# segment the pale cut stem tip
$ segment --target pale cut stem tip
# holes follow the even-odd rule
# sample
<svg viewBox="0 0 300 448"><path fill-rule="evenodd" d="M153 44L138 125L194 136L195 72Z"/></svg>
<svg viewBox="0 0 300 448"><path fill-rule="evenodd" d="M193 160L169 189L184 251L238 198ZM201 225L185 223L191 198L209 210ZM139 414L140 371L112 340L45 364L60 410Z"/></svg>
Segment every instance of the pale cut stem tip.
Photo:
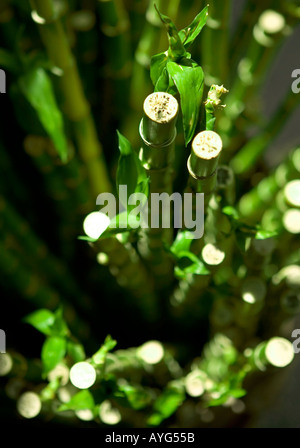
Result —
<svg viewBox="0 0 300 448"><path fill-rule="evenodd" d="M211 160L216 158L220 155L223 146L221 138L216 132L212 131L203 131L198 134L194 139L192 145L192 150L195 156L201 159L207 160Z"/></svg>
<svg viewBox="0 0 300 448"><path fill-rule="evenodd" d="M160 124L164 124L169 123L177 117L178 111L179 106L177 100L171 95L165 92L156 92L149 95L146 99L144 103L144 111L147 117L153 121Z"/></svg>

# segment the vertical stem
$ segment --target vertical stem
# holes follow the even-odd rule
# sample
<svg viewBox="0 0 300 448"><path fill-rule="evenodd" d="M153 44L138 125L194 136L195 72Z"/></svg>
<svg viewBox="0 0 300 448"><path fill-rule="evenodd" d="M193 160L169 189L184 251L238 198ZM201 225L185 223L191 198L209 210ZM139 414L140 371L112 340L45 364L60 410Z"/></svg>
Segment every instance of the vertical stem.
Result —
<svg viewBox="0 0 300 448"><path fill-rule="evenodd" d="M159 288L166 286L170 280L172 272L172 264L164 249L164 242L171 244L173 237L170 197L172 190L172 168L174 156L174 144L176 136L176 123L178 112L178 102L172 95L162 92L158 92L152 94L147 97L144 103L144 116L141 122L140 129L140 135L143 141L143 145L140 152L140 159L150 178L150 199L148 202L148 224L150 228L144 230L140 244L140 250L144 257L149 261ZM165 228L164 223L164 215L169 221L169 228ZM168 206L164 206L164 197L167 193ZM159 212L160 200L162 203L162 220ZM154 229L152 225L155 218L159 220ZM154 203L154 194L158 200Z"/></svg>
<svg viewBox="0 0 300 448"><path fill-rule="evenodd" d="M85 97L77 66L73 56L64 30L62 24L55 11L53 0L32 0L32 18L39 25L41 36L50 59L62 72L59 78L60 86L63 97L63 105L64 111L67 117L73 125L73 130L77 144L79 153L85 165L90 183L93 196L96 197L99 193L112 190L105 163L101 145L98 139L97 133L89 105Z"/></svg>
<svg viewBox="0 0 300 448"><path fill-rule="evenodd" d="M91 245L97 254L97 259L100 264L108 265L111 273L116 279L121 286L131 292L138 301L135 305L141 312L147 321L152 322L158 318L158 313L157 302L154 290L153 279L149 275L138 254L131 244L124 241L121 234L115 237L99 240Z"/></svg>
<svg viewBox="0 0 300 448"><path fill-rule="evenodd" d="M202 44L203 42L202 53L202 60L203 68L207 76L207 82L209 86L211 83L221 84L227 80L229 64L228 62L229 52L229 30L230 22L229 20L231 8L231 0L216 0L211 3L209 10L209 14L207 24L203 31Z"/></svg>
<svg viewBox="0 0 300 448"><path fill-rule="evenodd" d="M271 142L279 133L281 131L294 110L300 104L296 94L289 88L288 92L277 109L273 117L265 127L265 129L255 137L248 141L233 158L231 162L231 165L235 173L241 175L250 171L258 160L263 154Z"/></svg>

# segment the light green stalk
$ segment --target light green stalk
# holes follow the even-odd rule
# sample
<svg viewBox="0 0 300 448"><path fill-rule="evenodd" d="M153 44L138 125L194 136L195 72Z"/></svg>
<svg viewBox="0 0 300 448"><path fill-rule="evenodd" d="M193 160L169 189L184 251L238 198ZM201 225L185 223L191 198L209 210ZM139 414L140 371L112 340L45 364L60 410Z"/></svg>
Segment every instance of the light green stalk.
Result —
<svg viewBox="0 0 300 448"><path fill-rule="evenodd" d="M285 96L272 118L258 135L247 142L233 158L231 162L231 165L235 173L240 175L244 175L254 168L256 163L271 143L281 131L293 112L299 104L299 100L293 91L289 88L288 92Z"/></svg>
<svg viewBox="0 0 300 448"><path fill-rule="evenodd" d="M247 50L250 40L251 42L253 29L255 25L260 14L265 10L272 6L273 0L261 0L259 3L255 0L247 0L244 10L235 30L230 43L230 55L231 53L230 63L231 67L230 68L231 76L235 76L238 63L245 55L245 50Z"/></svg>
<svg viewBox="0 0 300 448"><path fill-rule="evenodd" d="M85 165L93 196L96 197L102 192L106 192L111 190L110 180L108 175L101 145L99 141L93 117L91 113L90 106L86 99L76 63L70 49L68 41L60 19L56 13L53 0L32 0L33 20L38 24L43 42L45 46L50 60L61 72L59 78L60 89L63 96L63 109L67 118L69 119L73 127L73 131L80 156Z"/></svg>
<svg viewBox="0 0 300 448"><path fill-rule="evenodd" d="M267 75L269 67L280 47L287 37L291 32L291 28L287 24L284 16L275 10L268 10L261 13L259 18L253 29L253 34L247 47L247 52L241 60L237 69L238 75L234 77L234 82L230 89L230 94L227 101L228 107L226 111L232 122L232 127L236 126L235 121L241 112L241 107L247 107L247 101L253 97L262 85ZM239 104L240 108L235 105Z"/></svg>

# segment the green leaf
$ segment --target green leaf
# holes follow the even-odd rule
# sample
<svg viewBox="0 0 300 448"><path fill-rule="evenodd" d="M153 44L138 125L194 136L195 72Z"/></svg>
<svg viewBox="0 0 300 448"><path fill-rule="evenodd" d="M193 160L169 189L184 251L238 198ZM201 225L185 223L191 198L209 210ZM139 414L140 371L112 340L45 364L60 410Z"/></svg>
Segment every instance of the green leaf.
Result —
<svg viewBox="0 0 300 448"><path fill-rule="evenodd" d="M58 409L59 412L70 410L76 411L83 410L94 410L95 404L93 396L90 391L86 389L81 391L77 393L71 398L69 402L61 405Z"/></svg>
<svg viewBox="0 0 300 448"><path fill-rule="evenodd" d="M43 345L42 349L41 356L43 367L43 373L45 377L50 371L54 369L57 365L64 357L66 353L67 344L65 338L60 337L56 336L51 336L46 339Z"/></svg>
<svg viewBox="0 0 300 448"><path fill-rule="evenodd" d="M156 55L151 58L150 75L153 85L155 86L162 75L166 66L168 61L170 60L166 52L164 52ZM165 88L164 90L161 91L165 91Z"/></svg>
<svg viewBox="0 0 300 448"><path fill-rule="evenodd" d="M41 309L32 313L24 318L24 322L25 322L31 325L36 329L42 333L46 335L50 335L52 330L52 326L55 320L55 314L52 312L46 309Z"/></svg>
<svg viewBox="0 0 300 448"><path fill-rule="evenodd" d="M193 61L187 59L183 62L188 65L179 64L172 62L168 62L167 67L168 72L174 83L180 95L181 108L183 120L183 127L186 147L195 134L195 133L199 118L201 104L203 95L204 83L204 76L202 68Z"/></svg>
<svg viewBox="0 0 300 448"><path fill-rule="evenodd" d="M186 252L182 251L180 254L180 257L178 261L174 271L177 278L185 279L187 275L191 274L194 275L209 275L210 271L206 267L204 264L194 253L187 251Z"/></svg>
<svg viewBox="0 0 300 448"><path fill-rule="evenodd" d="M147 423L152 426L156 426L160 425L162 421L168 418L176 412L178 408L183 402L185 398L185 393L183 387L173 385L175 386L168 386L158 398L155 402L153 408L155 412L148 419Z"/></svg>
<svg viewBox="0 0 300 448"><path fill-rule="evenodd" d="M128 384L123 384L118 386L118 390L115 395L118 397L125 397L127 402L130 407L136 410L142 409L149 405L152 398L151 394L146 391L141 387L135 387Z"/></svg>
<svg viewBox="0 0 300 448"><path fill-rule="evenodd" d="M55 312L55 317L51 330L51 335L56 336L61 336L61 337L65 336L69 334L69 330L63 316L63 310L64 309L60 308Z"/></svg>
<svg viewBox="0 0 300 448"><path fill-rule="evenodd" d="M57 151L62 161L66 163L68 156L68 147L66 138L64 132L64 128L63 117L57 104L51 81L45 70L41 68L35 68L27 73L19 79L18 84L23 94L36 112L42 125L46 132L52 140Z"/></svg>
<svg viewBox="0 0 300 448"><path fill-rule="evenodd" d="M270 231L261 229L258 229L256 233L255 238L256 239L262 240L267 239L274 237L278 235L278 232L274 231Z"/></svg>
<svg viewBox="0 0 300 448"><path fill-rule="evenodd" d="M190 249L190 247L193 240L192 233L188 231L179 231L177 234L176 238L171 247L170 250L175 256L180 258L182 252L187 253Z"/></svg>
<svg viewBox="0 0 300 448"><path fill-rule="evenodd" d="M223 213L229 217L230 217L235 220L237 220L241 217L240 216L238 212L234 207L231 206L227 206L222 209L222 211Z"/></svg>
<svg viewBox="0 0 300 448"><path fill-rule="evenodd" d="M156 5L155 6L157 11L162 22L166 28L168 35L169 44L168 55L171 59L171 60L176 61L182 58L187 56L187 53L183 44L180 38L176 27L172 21L167 15L161 14Z"/></svg>
<svg viewBox="0 0 300 448"><path fill-rule="evenodd" d="M72 341L68 341L67 344L67 352L74 362L75 363L83 361L86 359L85 351L83 345L77 342Z"/></svg>
<svg viewBox="0 0 300 448"><path fill-rule="evenodd" d="M100 364L103 365L105 361L107 354L117 345L117 341L113 340L110 335L108 335L100 349L94 354L92 358L94 363L98 365Z"/></svg>
<svg viewBox="0 0 300 448"><path fill-rule="evenodd" d="M186 49L193 44L195 40L198 36L205 25L207 21L208 15L208 6L206 6L195 18L191 24L187 27L179 31L179 36L183 44Z"/></svg>

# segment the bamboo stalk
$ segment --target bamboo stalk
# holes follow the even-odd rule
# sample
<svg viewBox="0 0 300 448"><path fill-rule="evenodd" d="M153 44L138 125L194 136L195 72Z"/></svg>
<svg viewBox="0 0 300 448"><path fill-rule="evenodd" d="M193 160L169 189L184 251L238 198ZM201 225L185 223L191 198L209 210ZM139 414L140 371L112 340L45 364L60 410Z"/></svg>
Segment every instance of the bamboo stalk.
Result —
<svg viewBox="0 0 300 448"><path fill-rule="evenodd" d="M268 72L268 69L275 56L278 52L281 45L285 40L287 36L291 33L291 29L288 27L284 16L275 10L268 10L261 13L259 18L253 29L253 35L245 55L241 60L238 67L238 75L230 89L230 93L227 101L228 107L226 111L231 120L233 127L233 124L240 113L240 108L232 106L236 104L243 104L246 108L248 99L252 99L254 94L260 88L264 81Z"/></svg>
<svg viewBox="0 0 300 448"><path fill-rule="evenodd" d="M102 192L106 192L111 190L111 186L104 159L102 148L98 138L93 117L91 113L90 107L85 97L83 88L76 63L70 49L68 41L60 19L56 13L54 4L52 0L32 0L32 18L38 24L43 42L46 48L49 58L57 68L61 70L61 75L59 78L60 87L63 97L63 108L67 118L70 120L80 156L85 165L93 196L96 197Z"/></svg>
<svg viewBox="0 0 300 448"><path fill-rule="evenodd" d="M141 312L144 318L150 322L154 322L158 317L158 313L157 300L155 295L153 282L134 247L129 243L125 241L123 236L120 234L115 237L99 240L91 245L93 249L97 254L97 259L99 264L103 264L108 266L111 274L115 277L119 285L129 291L138 301L135 305Z"/></svg>
<svg viewBox="0 0 300 448"><path fill-rule="evenodd" d="M195 195L198 193L204 193L204 214L207 215L208 205L216 187L217 181L217 170L219 158L222 150L222 141L218 134L213 131L204 131L196 135L193 141L191 154L188 160L189 181L186 192L190 192L194 195L193 208L195 208ZM200 298L201 294L208 286L212 277L210 275L192 275L188 278L180 281L171 298L171 302L176 303L188 302L192 303L196 301ZM191 249L196 255L201 256L201 252L204 247L204 236L203 238L192 241ZM212 269L212 263L209 262L210 259L208 255L208 263Z"/></svg>
<svg viewBox="0 0 300 448"><path fill-rule="evenodd" d="M237 66L239 62L245 55L245 48L246 50L250 41L251 41L253 29L256 23L258 18L262 12L272 6L273 0L263 0L259 2L255 0L247 0L246 4L243 11L242 16L238 23L235 31L231 39L230 44L231 64L231 73L234 74L236 73Z"/></svg>
<svg viewBox="0 0 300 448"><path fill-rule="evenodd" d="M107 77L113 81L114 103L119 117L124 117L127 112L130 80L132 75L132 69L130 33L130 24L128 14L125 8L122 0L98 0L97 4L100 14L101 30L104 35L104 47L108 63L107 72Z"/></svg>
<svg viewBox="0 0 300 448"><path fill-rule="evenodd" d="M260 157L262 157L269 144L273 141L280 132L293 112L299 104L297 97L290 88L271 119L260 133L246 143L232 159L230 164L236 174L244 175L254 168Z"/></svg>
<svg viewBox="0 0 300 448"><path fill-rule="evenodd" d="M261 180L255 187L240 198L238 205L238 209L242 216L252 220L257 219L265 212L266 207L269 207L274 199L274 197L287 182L300 175L300 148L299 148L292 151L287 157L276 169L276 170L267 177Z"/></svg>
<svg viewBox="0 0 300 448"><path fill-rule="evenodd" d="M172 190L173 175L172 170L174 155L174 143L176 136L176 122L179 108L177 100L171 95L163 92L159 92L151 94L147 97L144 103L144 115L140 127L140 133L143 143L139 156L142 163L150 178L150 199L148 202L148 220L153 218L151 209L153 194L159 194L166 193L171 196ZM170 281L172 270L172 264L165 251L163 246L164 242L171 244L173 240L173 235L172 224L170 221L170 228L163 228L163 218L160 219L158 228L152 228L144 229L139 247L143 257L150 263L156 280L157 285L160 289ZM155 210L154 213L158 214L160 210Z"/></svg>
<svg viewBox="0 0 300 448"><path fill-rule="evenodd" d="M206 74L206 81L207 85L216 84L221 84L227 82L229 63L228 59L229 53L229 29L230 23L229 19L231 8L231 1L216 0L210 4L209 14L206 26L203 31L202 44L202 63L204 71Z"/></svg>

